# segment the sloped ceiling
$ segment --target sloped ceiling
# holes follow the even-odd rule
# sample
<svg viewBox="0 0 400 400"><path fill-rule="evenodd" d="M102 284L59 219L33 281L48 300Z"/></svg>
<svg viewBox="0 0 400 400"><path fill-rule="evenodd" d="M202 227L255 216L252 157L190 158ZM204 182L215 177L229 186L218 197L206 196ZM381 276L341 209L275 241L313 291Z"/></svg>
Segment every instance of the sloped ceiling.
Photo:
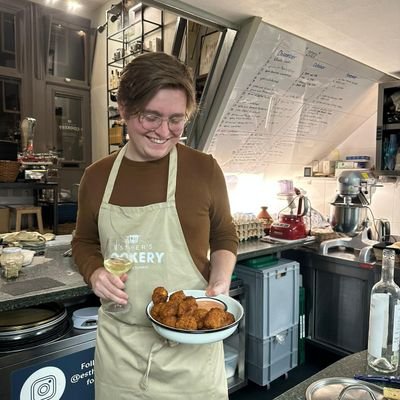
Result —
<svg viewBox="0 0 400 400"><path fill-rule="evenodd" d="M265 22L331 49L386 73L397 75L400 79L400 0L263 0L167 0L163 3L179 6L185 4L192 6L233 22L237 23L249 17L258 16ZM98 9L110 1L104 0L82 0L82 5L73 12L86 17L93 16ZM32 0L38 3L67 10L67 1L43 0Z"/></svg>
<svg viewBox="0 0 400 400"><path fill-rule="evenodd" d="M222 80L217 96L207 118L198 147L216 157L226 173L263 173L269 176L285 174L298 174L303 166L322 159L345 140L377 112L377 83L392 79L383 73L335 52L264 23L253 20L241 30Z"/></svg>
<svg viewBox="0 0 400 400"><path fill-rule="evenodd" d="M400 77L400 25L397 21L400 17L400 2L396 0L343 0L331 1L309 0L239 0L235 2L228 0L220 0L216 2L212 0L182 0L186 4L204 9L211 13L236 23L253 16L260 16L264 22L341 54L393 77L393 80ZM339 123L335 121L329 121L329 129L319 130L313 140L310 130L308 141L304 141L299 126L291 132L282 130L275 140L280 152L274 156L270 150L273 143L271 130L259 128L246 137L246 130L242 131L239 137L228 130L225 137L229 137L229 147L224 139L224 132L219 125L210 144L204 146L205 151L211 151L224 166L226 171L249 172L263 171L271 175L279 175L285 170L294 172L311 161L327 155L357 129L372 115L377 111L377 91L372 87L357 99L353 99L352 110L348 109L349 117ZM228 104L225 115L233 110ZM268 139L264 144L259 138ZM283 145L286 141L290 142L288 146ZM231 98L235 96L236 87ZM360 118L360 112L365 114ZM236 144L231 138L236 138ZM173 0L167 1L175 4Z"/></svg>
<svg viewBox="0 0 400 400"><path fill-rule="evenodd" d="M332 1L310 0L239 0L235 1L227 0L184 0L181 2L206 10L211 13L236 22L252 16L259 16L265 22L336 51L388 74L396 74L400 79L400 26L398 22L400 17L400 0L338 0ZM171 2L166 0L165 4Z"/></svg>
<svg viewBox="0 0 400 400"><path fill-rule="evenodd" d="M400 7L400 0L337 0L333 1L309 0L193 0L164 0L163 2L178 8L188 6L197 8L236 24L240 24L250 17L256 16L261 17L263 22L288 32L341 54L393 77L400 79ZM108 1L100 0L86 0L80 9L78 13L85 16L95 15L99 8ZM326 142L325 147L318 147L318 154L328 154L331 146L337 145L336 141ZM294 147L289 156L293 162L297 154L297 163L308 163L307 159L298 157L299 151ZM205 146L205 150L212 150L223 163L231 154L218 154L218 148ZM371 109L369 115L374 112L375 99L368 103ZM347 132L356 130L357 126L351 126L347 125ZM49 5L47 0L33 0L40 3ZM300 154L307 154L307 149ZM58 2L61 9L63 3ZM313 147L317 151L314 142ZM244 148L239 146L240 151Z"/></svg>

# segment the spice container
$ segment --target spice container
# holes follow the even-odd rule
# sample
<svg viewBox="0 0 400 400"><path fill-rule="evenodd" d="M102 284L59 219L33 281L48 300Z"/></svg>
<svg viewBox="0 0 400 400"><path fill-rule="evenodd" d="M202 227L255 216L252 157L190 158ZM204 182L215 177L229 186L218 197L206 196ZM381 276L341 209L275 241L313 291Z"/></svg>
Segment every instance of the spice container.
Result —
<svg viewBox="0 0 400 400"><path fill-rule="evenodd" d="M273 222L273 220L267 210L269 208L266 206L261 206L261 210L257 216L257 218L261 221L262 221L264 233L267 235L269 235L270 227Z"/></svg>
<svg viewBox="0 0 400 400"><path fill-rule="evenodd" d="M0 258L0 263L2 267L3 276L7 279L14 279L18 277L23 264L24 257L22 253L20 248L16 247L7 247L3 249Z"/></svg>

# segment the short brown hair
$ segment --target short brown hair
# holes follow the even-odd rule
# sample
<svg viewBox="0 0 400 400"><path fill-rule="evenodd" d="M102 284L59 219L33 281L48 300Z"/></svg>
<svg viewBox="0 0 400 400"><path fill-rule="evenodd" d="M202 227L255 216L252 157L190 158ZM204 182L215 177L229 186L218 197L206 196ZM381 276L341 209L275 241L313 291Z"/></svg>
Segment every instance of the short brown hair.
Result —
<svg viewBox="0 0 400 400"><path fill-rule="evenodd" d="M123 69L117 94L118 103L123 106L127 115L134 115L144 110L149 101L156 95L159 90L170 88L183 90L186 94L187 100L186 113L189 118L196 109L196 102L193 75L190 68L175 57L161 52L152 52L150 53L145 53L135 58Z"/></svg>

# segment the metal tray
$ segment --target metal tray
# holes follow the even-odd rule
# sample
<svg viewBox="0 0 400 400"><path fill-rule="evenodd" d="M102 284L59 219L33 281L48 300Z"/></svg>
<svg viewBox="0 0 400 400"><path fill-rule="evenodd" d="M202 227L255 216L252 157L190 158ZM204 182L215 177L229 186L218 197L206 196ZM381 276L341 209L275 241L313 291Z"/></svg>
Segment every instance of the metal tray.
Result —
<svg viewBox="0 0 400 400"><path fill-rule="evenodd" d="M305 396L307 400L384 400L383 392L383 388L374 384L349 378L339 377L333 377L331 378L322 379L313 383L307 388Z"/></svg>

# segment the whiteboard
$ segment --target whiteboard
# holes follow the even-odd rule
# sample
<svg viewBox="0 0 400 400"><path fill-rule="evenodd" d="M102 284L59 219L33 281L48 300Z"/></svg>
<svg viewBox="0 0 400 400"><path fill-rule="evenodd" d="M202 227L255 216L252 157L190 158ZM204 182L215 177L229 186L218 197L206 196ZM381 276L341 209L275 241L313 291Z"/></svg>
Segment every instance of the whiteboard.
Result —
<svg viewBox="0 0 400 400"><path fill-rule="evenodd" d="M232 72L227 71L214 105L215 117L211 116L203 137L202 150L215 155L225 173L265 173L269 175L280 175L309 164L316 159L320 159L331 151L377 111L378 82L394 80L383 73L335 52L259 21L252 38L246 38L249 47L241 50L241 56L230 58ZM240 41L235 46L244 46Z"/></svg>

